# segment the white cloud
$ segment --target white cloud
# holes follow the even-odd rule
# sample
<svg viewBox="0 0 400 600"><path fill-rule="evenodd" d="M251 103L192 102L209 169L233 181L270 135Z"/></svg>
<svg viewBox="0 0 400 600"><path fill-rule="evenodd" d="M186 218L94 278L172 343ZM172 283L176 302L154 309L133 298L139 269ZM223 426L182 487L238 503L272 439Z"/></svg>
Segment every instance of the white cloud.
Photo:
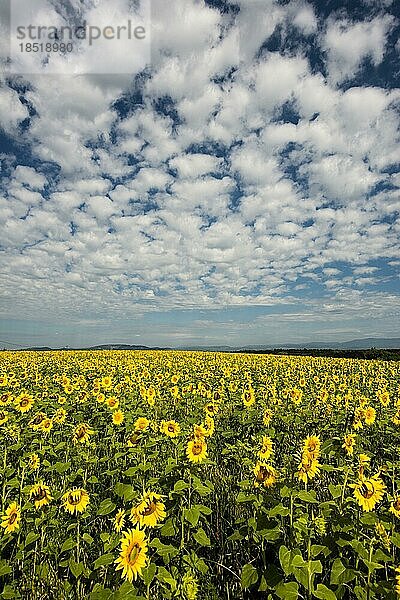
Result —
<svg viewBox="0 0 400 600"><path fill-rule="evenodd" d="M22 104L16 91L8 87L0 87L0 120L1 126L7 133L15 133L16 128L23 120L29 116L29 114L26 106Z"/></svg>
<svg viewBox="0 0 400 600"><path fill-rule="evenodd" d="M199 153L195 154L183 154L172 159L171 159L169 163L172 168L177 170L179 177L186 178L194 178L215 171L219 170L222 160L214 156Z"/></svg>
<svg viewBox="0 0 400 600"><path fill-rule="evenodd" d="M318 25L317 19L312 6L309 4L298 3L293 3L292 7L290 7L293 12L291 16L293 20L293 24L305 35L310 35L316 32Z"/></svg>
<svg viewBox="0 0 400 600"><path fill-rule="evenodd" d="M327 54L329 76L333 83L338 83L355 75L364 59L369 58L375 66L382 62L385 51L387 33L393 24L393 19L389 14L382 17L376 17L370 21L358 22L354 24L346 20L330 21L322 45Z"/></svg>
<svg viewBox="0 0 400 600"><path fill-rule="evenodd" d="M37 111L23 137L35 161L52 161L59 165L59 175L45 175L47 164L37 168L19 165L8 174L0 202L5 269L0 278L2 288L17 292L8 296L2 313L84 320L95 315L110 322L155 310L220 308L228 306L307 304L313 285L323 284L301 317L308 323L315 311L332 323L340 311L347 327L347 316L359 302L360 312L371 310L383 323L394 306L393 295L379 291L387 264L394 270L399 248L399 176L385 172L399 161L397 132L399 91L365 84L343 90L337 84L356 75L366 56L376 64L383 60L391 18L383 16L357 23L331 18L324 34L310 3L297 1L286 4L239 1L241 12L234 18L193 0L158 1L153 16L153 54L151 67L140 85L109 74L96 77L32 77L25 96ZM311 68L303 44L290 52L258 51L279 25L284 33L290 21L304 37L317 33L326 53L329 78ZM13 134L28 112L11 87L0 90L0 115L8 132ZM285 122L284 105L298 116L297 124ZM124 93L128 114L120 114L115 103ZM289 313L276 322L281 326L296 319ZM259 321L249 327L257 334Z"/></svg>
<svg viewBox="0 0 400 600"><path fill-rule="evenodd" d="M19 182L25 184L30 188L34 190L40 190L44 187L47 182L47 178L43 175L38 172L33 168L24 166L18 165L15 170L15 179Z"/></svg>

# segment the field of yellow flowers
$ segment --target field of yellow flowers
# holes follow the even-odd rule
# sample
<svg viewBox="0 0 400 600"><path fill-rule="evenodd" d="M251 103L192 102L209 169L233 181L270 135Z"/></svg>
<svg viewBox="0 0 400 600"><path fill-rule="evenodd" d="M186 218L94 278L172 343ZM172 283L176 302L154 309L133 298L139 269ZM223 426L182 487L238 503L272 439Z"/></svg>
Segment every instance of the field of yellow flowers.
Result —
<svg viewBox="0 0 400 600"><path fill-rule="evenodd" d="M135 600L300 599L395 599L400 597L400 514L399 433L400 429L399 364L395 362L261 355L160 351L57 351L51 352L1 352L0 359L1 520L0 543L0 598L44 599Z"/></svg>

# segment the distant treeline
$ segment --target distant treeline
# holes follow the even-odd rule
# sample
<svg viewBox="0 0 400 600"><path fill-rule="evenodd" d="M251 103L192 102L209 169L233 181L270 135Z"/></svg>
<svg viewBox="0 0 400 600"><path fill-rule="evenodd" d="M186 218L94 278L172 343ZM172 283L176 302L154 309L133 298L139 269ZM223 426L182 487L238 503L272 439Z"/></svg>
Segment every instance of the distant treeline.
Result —
<svg viewBox="0 0 400 600"><path fill-rule="evenodd" d="M255 354L289 355L300 356L325 357L375 360L400 361L400 349L394 348L382 348L356 349L298 348L252 349L245 348L235 349L229 349L199 348L195 351L210 352L217 352ZM99 350L163 350L173 351L173 348L153 348L142 346L128 346L121 345L117 346L100 346L89 348L74 349L66 348L54 349L47 347L40 347L28 348L23 351L73 351L82 350L86 351ZM0 351L17 351L4 348Z"/></svg>
<svg viewBox="0 0 400 600"><path fill-rule="evenodd" d="M305 348L293 349L286 349L276 348L278 349L256 350L242 350L242 352L254 354L264 354L287 355L303 356L322 357L345 358L356 359L365 359L369 360L374 359L378 360L399 361L400 359L400 349L381 349L377 348L363 349L309 349Z"/></svg>

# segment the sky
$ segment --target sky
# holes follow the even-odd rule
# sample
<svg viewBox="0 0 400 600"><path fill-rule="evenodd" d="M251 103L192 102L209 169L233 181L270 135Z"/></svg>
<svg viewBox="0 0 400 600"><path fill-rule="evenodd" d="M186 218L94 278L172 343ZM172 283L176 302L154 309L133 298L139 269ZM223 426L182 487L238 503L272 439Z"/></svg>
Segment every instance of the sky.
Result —
<svg viewBox="0 0 400 600"><path fill-rule="evenodd" d="M0 89L0 346L15 348L26 346L74 347L105 343L124 343L167 346L275 344L346 340L368 337L400 337L399 166L400 65L399 4L388 0L317 1L229 0L154 0L151 4L151 42L148 55L132 64L128 44L103 64L94 53L95 74L52 73L2 74ZM112 0L112 11L137 11L133 0ZM73 8L98 10L89 0L67 0ZM0 52L7 57L3 19Z"/></svg>

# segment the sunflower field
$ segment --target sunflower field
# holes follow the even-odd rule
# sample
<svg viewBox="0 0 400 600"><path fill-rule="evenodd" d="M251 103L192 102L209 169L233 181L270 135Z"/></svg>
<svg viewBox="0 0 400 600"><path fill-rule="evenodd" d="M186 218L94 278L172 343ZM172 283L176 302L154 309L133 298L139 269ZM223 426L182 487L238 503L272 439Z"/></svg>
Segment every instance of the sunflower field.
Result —
<svg viewBox="0 0 400 600"><path fill-rule="evenodd" d="M113 600L322 599L400 599L400 396L399 363L389 361L169 351L91 351L3 352L0 356L1 524L0 537L0 598L80 600Z"/></svg>

